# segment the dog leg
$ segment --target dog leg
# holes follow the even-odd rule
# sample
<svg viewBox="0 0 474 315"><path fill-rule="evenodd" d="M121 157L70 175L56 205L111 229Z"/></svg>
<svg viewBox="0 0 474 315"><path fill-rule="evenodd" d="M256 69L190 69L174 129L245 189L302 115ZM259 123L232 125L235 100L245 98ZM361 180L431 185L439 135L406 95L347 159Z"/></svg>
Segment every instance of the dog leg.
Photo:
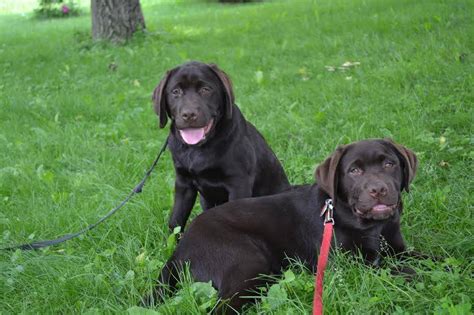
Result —
<svg viewBox="0 0 474 315"><path fill-rule="evenodd" d="M212 204L209 202L200 194L200 202L202 210L204 210L204 211L214 207L218 205L216 204Z"/></svg>
<svg viewBox="0 0 474 315"><path fill-rule="evenodd" d="M248 182L242 183L243 182L238 182L234 183L229 187L227 189L229 193L229 201L245 198L252 197L252 188L253 186L249 180Z"/></svg>
<svg viewBox="0 0 474 315"><path fill-rule="evenodd" d="M383 229L381 234L387 243L388 247L386 252L390 255L399 255L406 252L406 246L401 233L399 221L397 222L389 222Z"/></svg>
<svg viewBox="0 0 474 315"><path fill-rule="evenodd" d="M247 261L241 264L233 266L227 273L225 277L226 280L224 285L219 288L219 294L225 301L215 310L214 314L239 314L239 313L244 305L250 302L254 302L256 298L253 297L257 295L256 291L258 287L263 286L268 283L268 280L256 278L262 274L269 274L271 273L266 261L263 257L255 257L255 259Z"/></svg>
<svg viewBox="0 0 474 315"><path fill-rule="evenodd" d="M169 228L172 232L176 226L181 226L181 231L183 231L190 214L195 202L197 195L197 190L188 180L177 174L175 185L175 197L173 210L169 222Z"/></svg>

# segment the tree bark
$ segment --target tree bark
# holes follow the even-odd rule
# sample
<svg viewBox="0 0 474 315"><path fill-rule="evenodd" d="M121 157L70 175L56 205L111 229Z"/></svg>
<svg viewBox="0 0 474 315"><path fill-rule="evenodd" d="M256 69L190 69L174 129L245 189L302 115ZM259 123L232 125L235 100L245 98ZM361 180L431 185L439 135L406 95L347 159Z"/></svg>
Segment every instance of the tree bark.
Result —
<svg viewBox="0 0 474 315"><path fill-rule="evenodd" d="M117 43L121 43L132 37L132 36L136 31L145 29L145 23L139 0L92 0L91 3L92 25L92 36L94 40L107 40Z"/></svg>

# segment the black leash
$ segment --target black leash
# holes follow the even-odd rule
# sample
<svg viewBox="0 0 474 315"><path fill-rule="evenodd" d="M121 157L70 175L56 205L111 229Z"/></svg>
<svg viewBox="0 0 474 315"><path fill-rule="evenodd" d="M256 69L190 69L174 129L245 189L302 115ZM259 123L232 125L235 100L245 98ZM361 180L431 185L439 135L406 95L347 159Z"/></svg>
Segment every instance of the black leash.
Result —
<svg viewBox="0 0 474 315"><path fill-rule="evenodd" d="M86 232L91 230L114 214L121 208L135 195L142 192L143 187L147 179L151 174L153 170L157 164L162 154L165 150L167 146L168 142L168 137L165 141L163 146L152 164L141 181L118 206L111 210L97 222L90 225L78 232L70 234L67 234L58 238L51 240L47 240L34 242L0 249L3 250L13 250L17 249L26 250L35 250L41 248L59 244L66 241L76 237Z"/></svg>

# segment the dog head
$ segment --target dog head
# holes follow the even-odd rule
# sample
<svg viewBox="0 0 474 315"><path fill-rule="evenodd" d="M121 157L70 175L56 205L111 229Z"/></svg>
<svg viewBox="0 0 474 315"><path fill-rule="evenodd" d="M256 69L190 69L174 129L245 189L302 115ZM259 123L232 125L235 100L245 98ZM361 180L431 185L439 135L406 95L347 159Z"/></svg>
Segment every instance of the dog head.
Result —
<svg viewBox="0 0 474 315"><path fill-rule="evenodd" d="M189 62L168 71L155 89L153 95L154 109L160 120L160 128L164 128L167 123L168 117L172 119L181 140L190 145L202 143L211 136L219 119L232 119L232 109L234 102L234 96L231 82L227 75L215 65L198 62Z"/></svg>
<svg viewBox="0 0 474 315"><path fill-rule="evenodd" d="M356 217L368 220L383 220L392 217L399 207L401 200L401 192L404 188L408 192L409 186L415 175L417 164L416 155L410 150L389 140L365 140L340 147L316 169L317 184L334 200L336 204L341 203L348 205Z"/></svg>

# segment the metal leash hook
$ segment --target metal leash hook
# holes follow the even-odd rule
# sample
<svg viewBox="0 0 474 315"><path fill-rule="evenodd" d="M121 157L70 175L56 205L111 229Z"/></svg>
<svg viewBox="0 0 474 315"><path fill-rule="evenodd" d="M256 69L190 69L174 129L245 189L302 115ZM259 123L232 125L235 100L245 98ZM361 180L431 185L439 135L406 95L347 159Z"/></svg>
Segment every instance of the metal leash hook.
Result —
<svg viewBox="0 0 474 315"><path fill-rule="evenodd" d="M335 224L334 217L333 219L333 214L334 208L332 198L331 200L330 198L325 201L325 204L322 209L320 216L323 217L321 216L325 215L324 224L330 223L333 225Z"/></svg>
<svg viewBox="0 0 474 315"><path fill-rule="evenodd" d="M315 288L313 300L313 315L323 315L323 280L329 253L331 245L331 241L335 222L334 221L333 214L334 208L332 199L327 199L322 209L320 216L325 215L324 222L324 228L323 232L321 245L318 258L317 265L317 272L315 276Z"/></svg>

